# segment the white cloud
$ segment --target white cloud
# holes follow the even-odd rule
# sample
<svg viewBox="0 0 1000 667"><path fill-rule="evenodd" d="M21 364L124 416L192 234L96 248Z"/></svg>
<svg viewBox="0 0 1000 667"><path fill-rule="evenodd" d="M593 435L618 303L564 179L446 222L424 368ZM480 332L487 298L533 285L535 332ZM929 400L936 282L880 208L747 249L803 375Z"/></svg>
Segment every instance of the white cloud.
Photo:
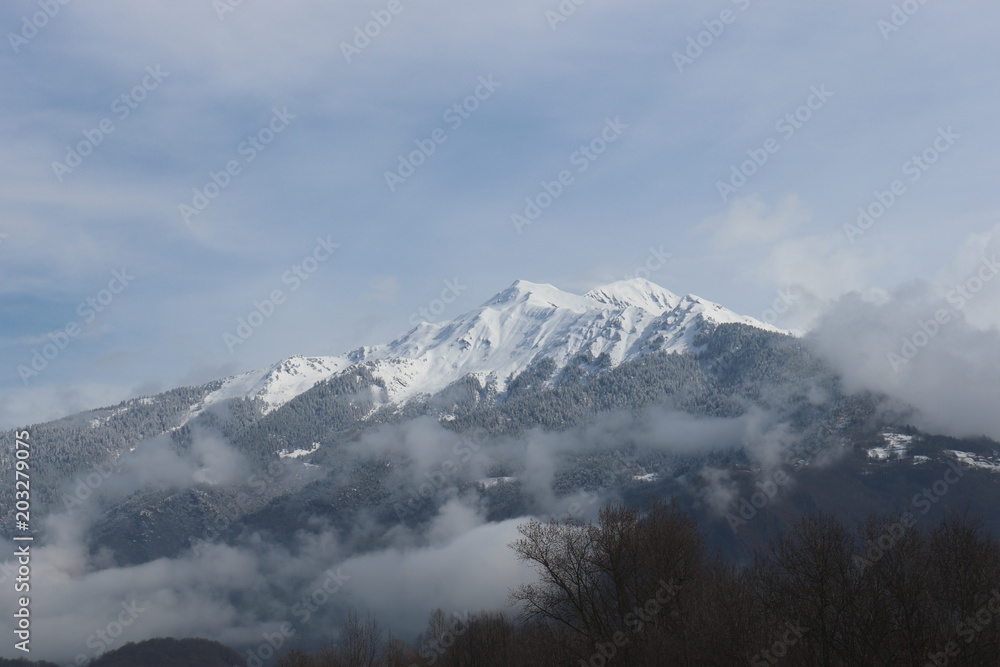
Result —
<svg viewBox="0 0 1000 667"><path fill-rule="evenodd" d="M710 218L701 225L713 230L713 240L724 248L739 246L767 244L783 238L791 231L812 220L812 214L803 204L798 195L790 194L780 198L773 206L769 207L756 195L735 199L723 215Z"/></svg>

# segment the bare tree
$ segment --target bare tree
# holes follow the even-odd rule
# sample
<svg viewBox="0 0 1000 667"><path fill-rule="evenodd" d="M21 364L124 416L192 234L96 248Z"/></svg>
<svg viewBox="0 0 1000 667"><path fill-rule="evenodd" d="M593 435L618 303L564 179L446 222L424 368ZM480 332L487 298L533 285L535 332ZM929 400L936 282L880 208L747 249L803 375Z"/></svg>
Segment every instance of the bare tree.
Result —
<svg viewBox="0 0 1000 667"><path fill-rule="evenodd" d="M625 661L648 628L660 628L675 634L682 633L682 601L678 591L700 574L705 551L695 523L669 505L656 504L643 516L635 510L612 506L601 510L598 525L586 525L571 521L543 523L534 520L519 527L522 537L511 545L520 559L534 565L539 577L537 582L521 586L512 592L511 601L521 606L523 621L552 623L566 631L566 644L580 660L591 657L598 646L615 640L615 656Z"/></svg>
<svg viewBox="0 0 1000 667"><path fill-rule="evenodd" d="M279 658L276 664L279 667L314 667L317 665L316 661L302 650L295 650Z"/></svg>
<svg viewBox="0 0 1000 667"><path fill-rule="evenodd" d="M773 606L782 615L775 619L780 624L788 623L806 628L806 634L797 647L809 649L814 664L829 667L840 664L839 657L843 655L845 643L845 623L848 612L852 573L853 541L844 525L828 515L809 515L797 522L772 548L769 560L773 570L767 588L773 597Z"/></svg>
<svg viewBox="0 0 1000 667"><path fill-rule="evenodd" d="M382 633L377 619L373 616L369 615L362 620L355 611L350 611L347 616L341 640L341 649L345 667L377 667L379 658Z"/></svg>

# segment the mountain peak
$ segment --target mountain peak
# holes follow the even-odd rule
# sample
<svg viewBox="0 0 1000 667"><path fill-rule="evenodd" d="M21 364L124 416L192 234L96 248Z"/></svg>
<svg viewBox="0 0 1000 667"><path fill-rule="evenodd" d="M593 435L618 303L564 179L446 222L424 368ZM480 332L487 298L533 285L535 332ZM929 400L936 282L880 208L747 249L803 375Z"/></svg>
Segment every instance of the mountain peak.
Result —
<svg viewBox="0 0 1000 667"><path fill-rule="evenodd" d="M588 292L584 296L593 301L619 308L636 307L651 313L659 315L676 307L681 301L681 297L648 280L640 278L617 281L594 289Z"/></svg>
<svg viewBox="0 0 1000 667"><path fill-rule="evenodd" d="M519 302L527 302L542 306L569 307L576 306L582 297L563 291L553 285L544 283L537 283L525 280L516 280L511 286L496 295L485 304L487 307Z"/></svg>
<svg viewBox="0 0 1000 667"><path fill-rule="evenodd" d="M432 395L466 376L477 376L484 385L493 381L495 390L503 392L505 383L537 360L548 357L560 368L581 357L595 359L603 355L612 366L653 351L682 352L695 349L695 337L705 324L737 323L772 331L780 330L693 295L681 297L648 280L636 278L600 286L582 295L567 292L549 284L518 280L481 306L451 320L420 324L388 344L360 348L341 357L290 357L269 368L229 378L204 401L207 405L223 399L242 397L259 399L265 412L273 410L322 381L362 363L381 382L389 401L401 402L418 395Z"/></svg>

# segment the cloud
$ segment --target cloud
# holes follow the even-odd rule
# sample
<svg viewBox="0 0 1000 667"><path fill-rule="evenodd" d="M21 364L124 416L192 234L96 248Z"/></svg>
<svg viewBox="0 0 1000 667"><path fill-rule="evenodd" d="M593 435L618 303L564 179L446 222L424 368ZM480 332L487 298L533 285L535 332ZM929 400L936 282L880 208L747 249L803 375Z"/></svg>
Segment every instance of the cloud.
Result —
<svg viewBox="0 0 1000 667"><path fill-rule="evenodd" d="M390 339L406 328L407 312L393 312L378 298L395 294L389 283L368 286L373 270L399 278L397 302L421 303L447 277L459 275L475 280L471 304L522 276L568 285L600 267L616 277L633 271L652 244L672 253L670 277L694 294L715 291L717 302L739 309L743 276L768 279L752 270L773 243L780 289L799 282L821 300L866 287L868 264L788 236L838 230L877 185L890 182L901 163L944 117L969 139L892 211L907 222L893 233L889 217L864 238L964 234L971 214L989 208L989 167L996 152L988 113L995 90L965 83L986 79L994 63L975 54L989 53L988 20L998 10L987 3L937 9L931 32L912 21L888 49L873 26L886 13L859 0L848 3L842 22L819 21L823 8L756 4L683 75L663 66L713 16L697 3L658 3L647 0L581 7L553 30L544 6L524 0L478 8L454 2L408 7L349 64L342 50L374 10L362 2L243 3L220 18L212 3L197 1L107 2L66 6L21 52L0 55L0 67L13 95L0 127L0 196L5 202L2 296L14 300L30 295L40 312L5 320L3 340L35 340L73 315L60 309L89 295L108 271L124 263L144 268L143 287L123 300L110 347L131 349L135 361L95 373L83 362L41 383L175 386L204 365L222 366L221 334L272 288L271 281L301 257L317 233L334 233L349 249L244 347L225 359L242 372L296 353L331 354ZM774 121L801 103L804 91L827 80L839 99L777 152L746 187L751 195L721 212L712 184L772 131ZM534 227L530 240L509 233L509 215L544 181L551 181L609 116L630 124L627 136L587 170ZM218 196L191 227L182 224L177 207L224 167L247 137L261 130L275 106L286 106L299 118ZM388 193L383 174L443 122L442 113L471 93L479 76L492 75L504 86L441 145L399 193ZM61 183L51 166L105 117L115 119L115 130ZM129 117L120 120L110 107L158 63L169 75ZM929 241L884 270L899 277L932 257L937 244ZM930 75L943 87L930 105L900 105L899 100L923 90ZM191 336L212 360L175 351L177 335ZM0 9L0 21L17 31L25 8L10 4ZM690 233L691 221L709 217L718 223L704 239ZM773 62L808 63L775 77L765 74ZM31 350L0 349L5 368ZM87 343L78 354L89 359L108 351ZM920 42L950 58L929 60ZM948 210L949 230L939 223Z"/></svg>
<svg viewBox="0 0 1000 667"><path fill-rule="evenodd" d="M853 294L841 298L826 312L808 337L809 341L840 373L849 392L866 389L884 393L917 409L915 424L926 430L959 437L985 435L1000 440L1000 417L995 409L1000 399L1000 333L997 329L983 330L971 326L964 314L926 284L913 284L894 291L885 302L875 303Z"/></svg>
<svg viewBox="0 0 1000 667"><path fill-rule="evenodd" d="M636 442L642 446L649 447L678 454L698 455L722 449L734 449L743 444L751 421L750 417L724 418L697 416L678 411L654 408L646 410L644 417L636 426ZM629 430L618 431L618 438Z"/></svg>
<svg viewBox="0 0 1000 667"><path fill-rule="evenodd" d="M732 257L734 271L742 271L753 283L775 289L782 310L773 312L781 321L772 323L799 333L809 330L833 300L852 291L860 292L871 298L879 298L884 291L873 285L873 277L886 263L887 255L883 248L851 245L836 226L830 225L823 231L826 216L815 216L798 195L792 193L780 197L770 206L756 194L734 200L724 214L705 219L698 228L712 232L712 241L722 251L729 253L738 248L740 253Z"/></svg>
<svg viewBox="0 0 1000 667"><path fill-rule="evenodd" d="M474 279L473 303L525 275L562 285L603 266L612 276L632 271L651 245L672 253L670 274L698 294L717 281L716 300L737 310L742 297L768 307L777 288L799 295L785 326L804 327L822 317L810 339L853 387L881 390L920 409L920 425L953 433L996 433L998 293L990 282L896 371L887 357L915 337L994 248L998 230L981 231L983 211L995 211L996 90L979 84L995 72L995 2L930 6L886 45L875 26L889 11L860 0L849 1L833 23L824 7L756 3L682 75L670 68L671 56L714 15L698 3L629 2L583 5L554 31L538 2L411 4L349 64L340 45L371 17L371 3L245 2L223 17L204 0L110 1L67 5L20 53L0 53L8 104L0 124L0 197L6 204L0 256L4 313L0 365L11 370L122 264L143 268L143 278L100 323L100 339L76 343L30 388L8 371L0 400L0 424L22 425L124 400L140 387L179 386L267 365L292 353L329 354L390 339L406 327L407 312L388 313L387 302L420 303L452 275ZM417 531L394 530L371 564L328 533L301 535L291 544L212 545L206 555L106 571L83 550L83 524L53 526L54 543L40 550L39 649L70 657L133 596L154 601L121 641L168 634L208 634L225 641L258 643L333 564L352 558L357 583L317 616L317 633L343 600L374 606L418 630L427 608L489 606L518 575L504 546L516 524L484 524L482 508L466 496L442 494L440 513ZM764 467L794 443L794 435L770 412L723 421L652 410L638 419L619 413L563 435L537 431L456 451L461 439L430 421L366 435L351 454L409 457L392 481L418 486L453 460L460 475L485 476L497 458L513 466L541 515L566 513L582 497L553 493L561 457L633 444L676 456L743 449ZM126 469L102 492L127 493L146 485L229 484L243 463L227 444L207 434L183 453L156 439L126 457ZM841 230L943 121L967 138L852 247ZM747 184L746 197L720 207L713 184L766 137L811 86L827 81L839 100L789 140ZM244 346L230 356L221 340L308 250L318 234L331 234L349 250L328 265ZM628 133L547 209L527 240L509 232L509 216L543 180L550 183L609 116L630 124ZM470 94L479 76L492 74L504 85L395 193L387 192L383 173L444 121L441 113ZM187 228L177 211L283 104L299 118L271 145ZM51 168L141 80L145 66L159 64L171 75L61 183ZM0 22L16 31L25 8L11 2L0 8ZM941 250L966 237L965 246L935 275ZM709 494L720 503L728 487L724 477L708 475ZM906 102L925 95L929 79L938 93L924 105ZM775 75L774 62L793 64Z"/></svg>
<svg viewBox="0 0 1000 667"><path fill-rule="evenodd" d="M190 447L181 448L167 436L149 439L124 456L84 511L51 515L46 521L46 543L38 546L34 556L33 621L47 631L39 634L35 655L66 661L95 650L87 639L114 621L125 607L143 609L114 645L160 636L203 636L237 646L256 646L265 632L275 632L283 621L294 624L298 643L316 644L338 625L349 607L374 613L397 634L410 638L423 629L428 612L437 607L456 614L506 607L508 591L533 576L506 545L517 538L517 525L527 517L489 523L478 493L458 493L453 482L477 480L499 462L524 486L531 516L590 519L614 496L612 491L562 493L555 490L558 473L574 457L638 447L640 451L660 451L682 456L699 456L716 451L745 449L751 458L767 464L796 441L776 417L758 409L736 419L702 418L652 407L638 417L625 413L602 414L586 425L558 433L534 428L520 437L472 438L451 432L430 418L376 428L345 448L343 466L386 457L396 461L388 489L400 483L416 486L448 470L434 514L423 524L386 526L369 513L359 513L351 536L341 536L317 523L283 541L252 533L230 542L211 541L178 557L123 567L111 566L106 553L91 553L88 536L98 497L111 505L137 490L185 488L204 483L224 487L245 482L249 467L243 456L216 434L196 429ZM344 585L313 608L300 606L319 590L330 568L347 576ZM724 475L706 471L706 502L720 504L732 490ZM354 544L359 535L377 538L362 552Z"/></svg>
<svg viewBox="0 0 1000 667"><path fill-rule="evenodd" d="M399 293L400 287L397 276L393 275L379 275L372 278L369 282L369 289L364 298L380 301L391 301L395 300Z"/></svg>
<svg viewBox="0 0 1000 667"><path fill-rule="evenodd" d="M23 387L13 392L4 392L0 397L0 429L14 428L53 420L101 405L114 405L130 396L132 390L128 387L90 382L80 383L62 383L54 385Z"/></svg>
<svg viewBox="0 0 1000 667"><path fill-rule="evenodd" d="M136 566L96 569L85 546L81 522L68 515L56 515L47 520L48 543L32 550L32 624L41 629L32 640L32 656L70 663L80 654L92 659L99 650L117 648L125 643L162 636L211 638L230 645L255 647L264 642L264 633L275 633L283 622L293 625L296 642L314 646L329 638L330 629L338 626L348 608L361 608L376 613L384 624L410 638L423 629L428 612L438 606L453 613L505 606L508 589L525 581L530 574L505 545L517 537L517 520L485 525L474 511L457 501L443 506L429 533L431 543L418 547L394 547L350 557L331 533L299 534L292 544L269 543L254 539L238 545L207 544L197 557L192 551L174 559L161 559ZM14 600L6 595L0 605L6 618L12 618ZM122 610L134 612L126 624L122 632ZM337 579L336 588L327 584L332 576Z"/></svg>
<svg viewBox="0 0 1000 667"><path fill-rule="evenodd" d="M736 246L767 244L784 237L791 231L810 221L813 215L803 204L798 195L791 194L781 197L773 207L769 207L756 195L735 199L724 214L707 219L701 226L713 230L713 241L724 248Z"/></svg>
<svg viewBox="0 0 1000 667"><path fill-rule="evenodd" d="M949 261L932 277L932 283L943 295L968 293L968 298L961 297L961 311L969 325L982 330L1000 327L1000 287L990 274L1000 255L1000 223L983 232L970 235L956 250ZM976 279L982 280L980 273L987 278L980 289L972 290L978 287Z"/></svg>
<svg viewBox="0 0 1000 667"><path fill-rule="evenodd" d="M448 543L413 549L390 549L349 560L344 563L344 571L352 574L351 586L345 591L352 604L375 611L403 636L412 636L424 628L429 611L441 607L447 614L506 608L508 591L532 578L531 570L519 562L507 545L519 537L516 528L522 519L475 526Z"/></svg>
<svg viewBox="0 0 1000 667"><path fill-rule="evenodd" d="M699 494L700 498L706 503L711 511L720 517L730 511L734 502L740 494L740 489L732 477L729 470L711 467L701 470L699 476L704 485Z"/></svg>
<svg viewBox="0 0 1000 667"><path fill-rule="evenodd" d="M192 442L188 450L180 450L169 434L142 441L134 450L123 455L117 462L118 471L102 486L102 491L121 497L141 489L186 489L198 484L213 486L226 486L247 480L250 473L250 467L244 455L218 435L196 428L192 434Z"/></svg>
<svg viewBox="0 0 1000 667"><path fill-rule="evenodd" d="M871 276L874 269L879 266L878 254L868 251L855 250L845 245L842 236L835 234L823 235L810 235L782 240L774 244L758 266L757 271L761 280L779 286L790 285L808 298L822 302L831 300L852 291L878 292L872 286Z"/></svg>
<svg viewBox="0 0 1000 667"><path fill-rule="evenodd" d="M308 594L310 586L303 582L302 572L322 572L335 564L329 544L322 536L299 545L300 551L293 554L281 546L242 548L218 544L209 545L200 559L187 556L171 560L162 559L132 567L80 571L78 559L87 557L80 550L77 534L33 550L32 621L44 630L33 637L32 654L68 663L81 654L93 659L100 648L116 648L127 642L165 636L206 636L232 645L257 645L264 631L275 631L282 620L292 619L289 592ZM122 632L120 622L125 606L138 612ZM6 613L13 601L5 597L2 605Z"/></svg>
<svg viewBox="0 0 1000 667"><path fill-rule="evenodd" d="M1000 440L1000 418L992 407L1000 400L1000 330L996 314L1000 298L1000 264L997 260L1000 238L997 226L988 232L970 235L939 270L927 272L928 279L912 281L880 295L849 293L836 300L823 314L807 339L841 375L849 392L867 389L884 393L917 409L916 424L930 431L959 437L985 435Z"/></svg>

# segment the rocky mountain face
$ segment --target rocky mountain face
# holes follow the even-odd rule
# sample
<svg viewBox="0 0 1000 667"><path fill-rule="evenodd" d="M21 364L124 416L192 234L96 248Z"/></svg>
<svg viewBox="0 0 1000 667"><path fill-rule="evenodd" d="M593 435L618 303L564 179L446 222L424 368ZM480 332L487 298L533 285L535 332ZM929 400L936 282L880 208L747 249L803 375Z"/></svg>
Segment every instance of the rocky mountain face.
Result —
<svg viewBox="0 0 1000 667"><path fill-rule="evenodd" d="M396 527L420 531L454 498L473 499L490 520L568 512L576 505L617 501L640 505L656 497L673 497L703 521L719 547L743 555L800 512L819 509L856 519L872 511L934 514L961 506L980 510L991 528L1000 528L992 502L1000 476L1000 446L988 440L961 441L919 432L908 425L908 410L879 395L845 392L838 377L801 339L692 295L681 297L647 281L631 279L578 295L520 280L476 309L448 322L420 324L392 342L333 357L291 357L266 368L196 387L183 388L32 427L36 513L75 514L88 523L91 549L109 564L135 564L189 552L212 542L286 538L298 531L333 530L354 553L379 548ZM13 501L3 496L3 531L12 534ZM960 472L964 483L933 486L951 470ZM4 463L13 455L5 436Z"/></svg>

